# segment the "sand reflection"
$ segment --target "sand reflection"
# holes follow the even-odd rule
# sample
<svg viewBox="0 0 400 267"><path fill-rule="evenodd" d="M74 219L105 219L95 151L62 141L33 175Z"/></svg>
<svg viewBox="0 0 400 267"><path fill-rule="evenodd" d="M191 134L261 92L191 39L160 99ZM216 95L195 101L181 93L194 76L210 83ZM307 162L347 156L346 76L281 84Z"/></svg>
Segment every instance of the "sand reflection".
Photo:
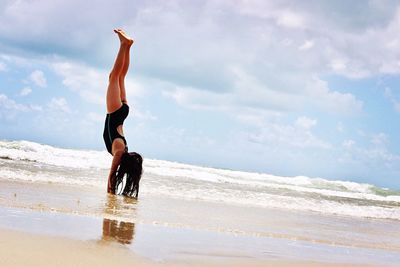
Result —
<svg viewBox="0 0 400 267"><path fill-rule="evenodd" d="M112 220L105 218L103 220L103 231L102 240L107 241L116 241L122 244L131 244L133 240L135 231L135 225L134 223L115 220Z"/></svg>
<svg viewBox="0 0 400 267"><path fill-rule="evenodd" d="M131 222L104 217L103 221L102 236L102 241L114 241L118 242L122 244L130 244L133 242L135 231L135 224ZM137 200L130 198L113 195L107 195L107 199L104 211L106 215L112 215L124 218L128 214L130 218L135 218L136 212L136 204Z"/></svg>

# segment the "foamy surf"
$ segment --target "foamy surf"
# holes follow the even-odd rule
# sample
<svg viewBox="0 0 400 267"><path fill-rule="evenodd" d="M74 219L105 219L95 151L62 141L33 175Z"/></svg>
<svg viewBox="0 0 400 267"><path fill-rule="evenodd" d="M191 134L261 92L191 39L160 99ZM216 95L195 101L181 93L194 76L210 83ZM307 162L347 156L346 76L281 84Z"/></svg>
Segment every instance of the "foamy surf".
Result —
<svg viewBox="0 0 400 267"><path fill-rule="evenodd" d="M303 176L291 177L276 176L268 174L237 171L203 167L161 160L145 159L144 164L144 173L141 185L141 194L155 194L168 197L220 202L235 205L285 209L297 211L312 211L327 214L362 217L400 220L400 192L378 187L372 185L346 181L333 181L320 178L312 178ZM56 183L89 187L97 187L102 191L105 186L108 169L111 162L111 156L105 151L65 149L26 141L0 141L0 179L15 181L20 181Z"/></svg>

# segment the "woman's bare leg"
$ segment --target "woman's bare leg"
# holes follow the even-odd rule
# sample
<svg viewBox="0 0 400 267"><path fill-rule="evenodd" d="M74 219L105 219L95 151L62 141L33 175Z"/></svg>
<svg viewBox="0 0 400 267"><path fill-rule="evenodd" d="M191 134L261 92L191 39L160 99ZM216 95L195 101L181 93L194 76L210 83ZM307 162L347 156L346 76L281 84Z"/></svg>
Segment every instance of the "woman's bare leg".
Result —
<svg viewBox="0 0 400 267"><path fill-rule="evenodd" d="M118 28L115 32L119 35L120 40L124 41L128 44L128 48L124 50L124 62L121 72L119 76L119 82L120 94L121 102L123 102L127 103L127 100L125 86L125 77L127 73L129 68L130 58L130 48L133 43L133 41L123 30L119 29Z"/></svg>
<svg viewBox="0 0 400 267"><path fill-rule="evenodd" d="M125 50L124 58L124 62L121 73L120 73L119 77L119 81L120 93L121 101L127 103L127 100L125 86L125 77L128 71L130 62L130 48L133 43L133 40L122 31L121 30L121 34L130 41L129 44L128 49Z"/></svg>
<svg viewBox="0 0 400 267"><path fill-rule="evenodd" d="M106 96L107 104L107 112L110 113L116 111L121 105L121 90L119 82L122 72L124 68L124 62L126 57L125 55L133 42L133 40L129 39L122 35L119 30L113 30L117 33L120 40L120 46L113 68L109 76L109 83L107 91L107 98ZM129 56L129 51L128 54Z"/></svg>

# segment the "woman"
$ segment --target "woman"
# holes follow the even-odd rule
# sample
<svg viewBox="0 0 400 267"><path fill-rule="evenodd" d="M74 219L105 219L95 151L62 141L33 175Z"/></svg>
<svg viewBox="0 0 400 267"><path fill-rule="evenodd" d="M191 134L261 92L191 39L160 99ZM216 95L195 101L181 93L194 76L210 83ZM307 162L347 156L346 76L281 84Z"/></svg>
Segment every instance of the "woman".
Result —
<svg viewBox="0 0 400 267"><path fill-rule="evenodd" d="M129 112L129 107L127 101L124 80L129 67L129 56L130 48L134 42L125 32L120 29L115 29L114 32L118 35L120 42L120 47L112 70L109 76L109 81L106 98L107 106L107 113L103 135L104 142L108 151L113 157L112 163L108 178L107 192L113 194L118 193L117 190L123 179L126 173L125 185L121 187L122 194L128 196L132 196L137 198L139 190L139 183L142 172L142 157L137 153L133 152L129 153L126 140L123 133L123 123Z"/></svg>

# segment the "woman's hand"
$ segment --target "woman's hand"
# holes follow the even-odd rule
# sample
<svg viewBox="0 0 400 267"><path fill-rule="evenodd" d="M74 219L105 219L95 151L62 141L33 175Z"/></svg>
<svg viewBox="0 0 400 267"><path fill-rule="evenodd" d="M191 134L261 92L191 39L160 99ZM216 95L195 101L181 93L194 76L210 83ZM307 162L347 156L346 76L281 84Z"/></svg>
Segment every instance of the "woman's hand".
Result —
<svg viewBox="0 0 400 267"><path fill-rule="evenodd" d="M119 150L115 152L113 158L108 179L108 183L107 190L108 193L115 194L116 176L117 171L121 161L122 156L124 152L124 150Z"/></svg>
<svg viewBox="0 0 400 267"><path fill-rule="evenodd" d="M115 172L111 174L110 174L108 178L107 192L113 194L115 194L115 190L116 176L116 172Z"/></svg>

